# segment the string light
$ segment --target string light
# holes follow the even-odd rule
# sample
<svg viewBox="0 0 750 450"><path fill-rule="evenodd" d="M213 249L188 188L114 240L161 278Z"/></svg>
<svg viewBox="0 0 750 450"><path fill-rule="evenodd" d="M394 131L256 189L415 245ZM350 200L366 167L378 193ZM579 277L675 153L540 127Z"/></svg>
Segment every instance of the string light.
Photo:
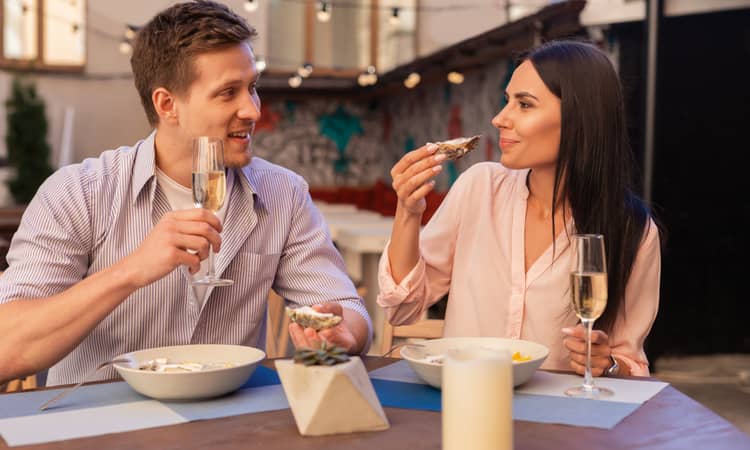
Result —
<svg viewBox="0 0 750 450"><path fill-rule="evenodd" d="M358 76L357 81L360 86L367 86L374 85L378 81L377 71L374 66L371 65L366 68L366 70Z"/></svg>
<svg viewBox="0 0 750 450"><path fill-rule="evenodd" d="M125 24L124 38L119 41L119 52L125 55L131 55L133 51L132 42L135 38L140 27L132 25ZM304 78L308 78L313 70L313 65L306 61L288 80L289 87L300 88ZM369 66L357 77L357 81L360 86L369 86L377 83L378 79L377 71L374 66ZM331 19L332 7L330 0L317 0L317 19L322 22L327 22ZM390 10L389 23L393 26L399 25L401 21L400 13L403 8L399 6L377 8ZM411 72L403 82L404 86L409 89L416 87L421 81L421 76L416 72ZM450 83L459 84L464 83L464 75L456 70L447 74L447 79ZM472 8L457 7L414 7L414 11L439 11L455 9L465 10ZM244 0L243 7L248 12L258 11L260 0ZM114 40L119 38L108 32L86 24L86 29ZM260 57L256 60L256 71L261 72L266 71L268 63L264 58ZM79 32L82 27L81 23L69 22L73 33ZM21 9L24 14L28 14L31 9L26 2L21 2ZM68 0L74 7L77 0ZM343 4L344 7L354 7L353 4ZM54 17L59 20L65 19Z"/></svg>
<svg viewBox="0 0 750 450"><path fill-rule="evenodd" d="M313 66L310 62L305 62L302 66L297 69L297 73L300 77L304 78L308 78L311 74L313 70Z"/></svg>
<svg viewBox="0 0 750 450"><path fill-rule="evenodd" d="M119 52L125 55L131 55L133 50L131 43L126 39L123 39L119 45Z"/></svg>
<svg viewBox="0 0 750 450"><path fill-rule="evenodd" d="M247 0L244 4L244 8L246 12L251 13L257 11L257 10L259 6L259 1L257 0Z"/></svg>
<svg viewBox="0 0 750 450"><path fill-rule="evenodd" d="M296 89L297 88L301 86L302 82L302 78L298 75L293 75L293 76L289 78L288 82L289 86Z"/></svg>
<svg viewBox="0 0 750 450"><path fill-rule="evenodd" d="M317 18L320 22L324 22L324 23L329 21L331 17L331 6L328 2L324 0L320 0L318 4Z"/></svg>
<svg viewBox="0 0 750 450"><path fill-rule="evenodd" d="M400 14L400 7L393 7L391 11L391 15L389 19L389 22L391 26L398 26L400 23L399 12Z"/></svg>
<svg viewBox="0 0 750 450"><path fill-rule="evenodd" d="M135 38L138 27L136 27L132 25L126 25L126 29L125 30L124 35L126 39L131 40Z"/></svg>
<svg viewBox="0 0 750 450"><path fill-rule="evenodd" d="M404 85L409 89L411 89L415 87L419 84L421 80L421 76L416 72L411 72L404 81Z"/></svg>
<svg viewBox="0 0 750 450"><path fill-rule="evenodd" d="M453 71L451 71L447 76L448 81L453 84L460 84L464 82L464 75L459 72Z"/></svg>

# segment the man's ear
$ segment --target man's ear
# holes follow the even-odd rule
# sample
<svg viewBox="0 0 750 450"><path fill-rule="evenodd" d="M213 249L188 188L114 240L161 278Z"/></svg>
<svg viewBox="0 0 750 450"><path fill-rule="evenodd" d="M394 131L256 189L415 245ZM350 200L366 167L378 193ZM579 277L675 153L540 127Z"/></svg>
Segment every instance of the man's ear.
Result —
<svg viewBox="0 0 750 450"><path fill-rule="evenodd" d="M155 108L156 112L160 119L160 122L174 124L178 123L178 118L177 107L174 95L170 91L163 87L159 87L152 92L152 101Z"/></svg>

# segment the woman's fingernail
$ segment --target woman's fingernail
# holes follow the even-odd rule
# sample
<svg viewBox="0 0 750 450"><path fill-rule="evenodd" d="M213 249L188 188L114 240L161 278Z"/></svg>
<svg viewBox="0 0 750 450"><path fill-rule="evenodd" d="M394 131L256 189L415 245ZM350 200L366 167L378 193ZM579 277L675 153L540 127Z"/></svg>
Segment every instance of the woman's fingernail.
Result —
<svg viewBox="0 0 750 450"><path fill-rule="evenodd" d="M569 328L565 327L567 328L562 328L562 330L561 330L564 334L569 335L573 333L573 330L570 328Z"/></svg>
<svg viewBox="0 0 750 450"><path fill-rule="evenodd" d="M447 156L443 153L442 153L434 156L434 160L440 162L438 161L443 161L446 157Z"/></svg>
<svg viewBox="0 0 750 450"><path fill-rule="evenodd" d="M426 147L427 151L431 153L435 152L438 148L438 147L436 144L432 143L428 143Z"/></svg>
<svg viewBox="0 0 750 450"><path fill-rule="evenodd" d="M435 166L431 169L435 172L440 172L442 170L442 166L438 165L436 166Z"/></svg>

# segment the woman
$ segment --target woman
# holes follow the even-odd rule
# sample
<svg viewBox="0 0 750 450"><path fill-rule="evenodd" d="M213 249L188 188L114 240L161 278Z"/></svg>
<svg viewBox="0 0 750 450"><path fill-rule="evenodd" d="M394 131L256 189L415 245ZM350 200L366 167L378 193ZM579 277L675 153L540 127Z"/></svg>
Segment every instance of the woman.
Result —
<svg viewBox="0 0 750 450"><path fill-rule="evenodd" d="M543 367L550 369L571 369L583 374L585 361L584 331L571 308L569 293L571 254L568 237L575 233L596 233L605 235L608 272L608 304L592 335L592 375L648 375L648 362L642 346L658 310L660 263L659 233L646 206L629 190L631 154L627 140L621 87L615 71L605 54L590 44L568 41L546 43L523 56L506 89L507 104L491 122L500 132L501 161L475 164L459 178L425 229L420 233L420 220L425 208L425 195L432 190L443 159L430 144L408 153L392 168L391 175L399 199L390 243L381 259L379 304L384 307L392 324L416 322L424 310L450 290L445 321L445 336L496 336L536 341L551 348Z"/></svg>

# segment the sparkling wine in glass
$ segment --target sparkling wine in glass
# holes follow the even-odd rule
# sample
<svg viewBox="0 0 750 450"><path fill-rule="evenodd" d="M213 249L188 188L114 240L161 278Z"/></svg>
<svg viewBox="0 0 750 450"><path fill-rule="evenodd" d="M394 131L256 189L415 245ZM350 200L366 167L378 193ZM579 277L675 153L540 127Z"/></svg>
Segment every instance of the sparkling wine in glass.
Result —
<svg viewBox="0 0 750 450"><path fill-rule="evenodd" d="M198 208L205 208L216 214L222 207L225 201L226 193L226 178L223 160L223 142L220 138L204 136L193 139L192 190L194 205ZM196 285L228 286L233 284L233 280L224 279L216 277L214 266L214 251L210 248L208 260L208 273L204 276L193 280L192 283Z"/></svg>
<svg viewBox="0 0 750 450"><path fill-rule="evenodd" d="M570 288L572 304L576 314L585 328L586 358L584 380L582 385L570 388L565 391L566 395L574 397L593 398L603 398L612 396L614 392L609 389L595 386L591 372L591 334L594 321L600 317L606 307L608 294L607 275L604 236L595 234L573 235L572 241L573 260L570 277L571 284Z"/></svg>

